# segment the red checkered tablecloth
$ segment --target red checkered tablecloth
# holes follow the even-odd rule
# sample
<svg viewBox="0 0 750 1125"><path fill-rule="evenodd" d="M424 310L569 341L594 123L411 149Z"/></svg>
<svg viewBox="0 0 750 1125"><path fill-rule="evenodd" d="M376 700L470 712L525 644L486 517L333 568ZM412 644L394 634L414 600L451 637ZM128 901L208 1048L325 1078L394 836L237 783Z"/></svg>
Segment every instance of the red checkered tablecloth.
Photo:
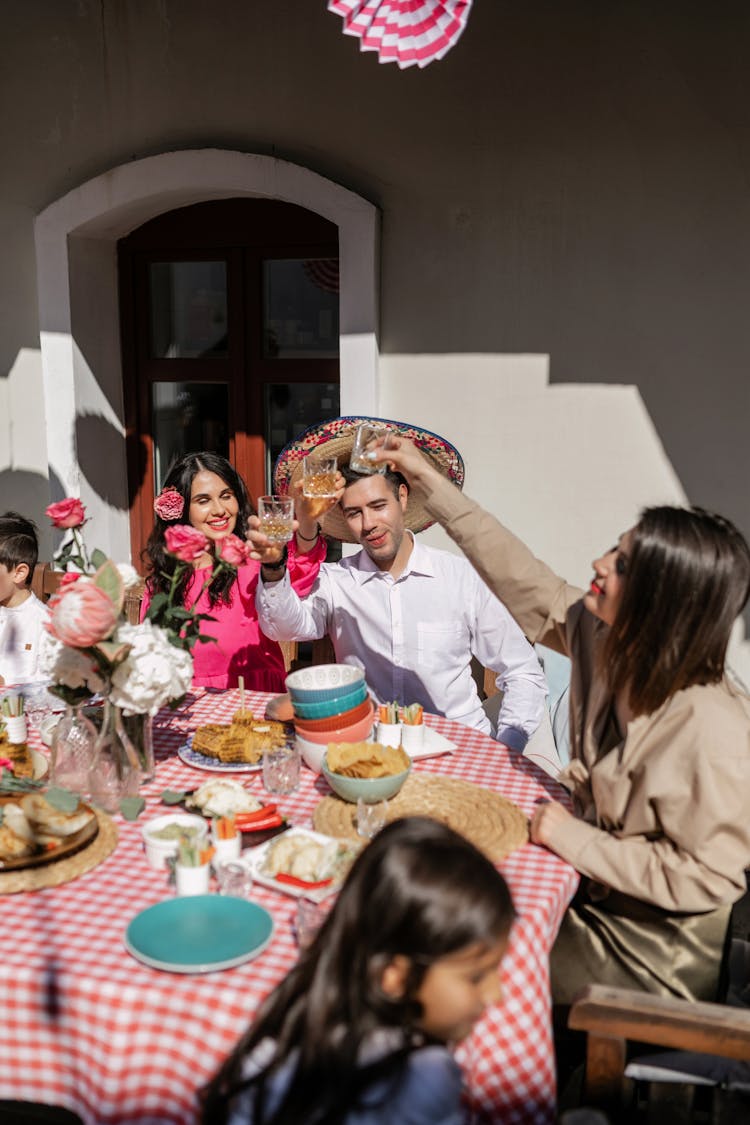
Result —
<svg viewBox="0 0 750 1125"><path fill-rule="evenodd" d="M148 808L135 824L117 818L120 838L114 853L94 870L63 887L0 897L2 952L0 979L0 1097L67 1106L90 1125L138 1122L142 1125L188 1125L196 1119L196 1090L212 1075L271 988L282 978L297 956L292 927L295 899L257 885L252 896L273 913L276 929L274 939L260 957L238 968L213 974L188 976L151 969L131 958L122 942L128 922L140 911L171 894L162 875L146 865L140 830L147 817L165 811L159 798L163 788L190 788L211 776L184 765L175 752L198 723L226 720L238 706L237 693L197 693L180 710L160 713L155 722L156 780L143 790ZM548 952L578 880L574 869L542 848L527 844L501 864L519 912L504 965L504 1004L488 1012L459 1051L474 1121L548 1123L554 1119L555 1083L548 980ZM539 798L562 796L563 791L534 765L503 750L487 736L447 720L428 716L428 722L458 745L454 753L417 764L414 769L462 778L502 792L530 814ZM314 807L328 786L304 768L298 791L276 801L295 824L308 825ZM260 715L267 697L249 693L249 705ZM243 779L263 796L261 776L252 773Z"/></svg>

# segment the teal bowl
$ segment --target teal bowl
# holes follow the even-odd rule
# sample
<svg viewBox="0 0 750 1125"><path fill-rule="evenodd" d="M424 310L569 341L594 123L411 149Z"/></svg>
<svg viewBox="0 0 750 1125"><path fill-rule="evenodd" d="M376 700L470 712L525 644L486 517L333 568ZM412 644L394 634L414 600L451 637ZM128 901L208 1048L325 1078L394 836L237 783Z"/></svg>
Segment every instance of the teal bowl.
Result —
<svg viewBox="0 0 750 1125"><path fill-rule="evenodd" d="M356 707L367 698L367 686L363 681L353 687L342 689L342 694L334 698L326 699L313 702L304 702L293 699L292 704L295 715L302 719L322 719L344 713Z"/></svg>
<svg viewBox="0 0 750 1125"><path fill-rule="evenodd" d="M286 677L286 688L294 702L310 703L339 698L341 694L351 690L364 682L364 670L353 665L343 664L326 664L322 665L314 665L295 671Z"/></svg>
<svg viewBox="0 0 750 1125"><path fill-rule="evenodd" d="M322 760L322 772L333 791L344 800L353 803L361 799L368 803L373 803L392 798L400 791L411 771L411 763L402 773L380 778L354 778L334 773L328 769L327 753Z"/></svg>

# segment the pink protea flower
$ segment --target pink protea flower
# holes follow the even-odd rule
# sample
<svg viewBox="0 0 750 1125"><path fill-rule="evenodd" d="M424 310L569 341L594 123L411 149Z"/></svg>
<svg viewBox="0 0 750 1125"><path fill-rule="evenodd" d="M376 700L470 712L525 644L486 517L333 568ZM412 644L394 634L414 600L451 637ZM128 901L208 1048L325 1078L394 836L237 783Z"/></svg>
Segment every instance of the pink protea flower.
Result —
<svg viewBox="0 0 750 1125"><path fill-rule="evenodd" d="M223 561L234 567L240 566L247 561L247 546L245 542L235 535L230 534L217 543L217 554L221 557Z"/></svg>
<svg viewBox="0 0 750 1125"><path fill-rule="evenodd" d="M85 521L85 509L79 498L66 498L50 505L46 509L46 513L56 528L63 529L69 529L81 526Z"/></svg>
<svg viewBox="0 0 750 1125"><path fill-rule="evenodd" d="M203 534L189 525L176 525L165 530L165 543L167 551L183 562L192 563L198 560L200 556L209 550L209 542Z"/></svg>
<svg viewBox="0 0 750 1125"><path fill-rule="evenodd" d="M49 601L50 618L47 628L52 635L63 644L78 648L86 648L108 638L113 631L118 619L118 610L108 595L89 579L80 578L75 582L61 586L56 595Z"/></svg>
<svg viewBox="0 0 750 1125"><path fill-rule="evenodd" d="M174 488L170 486L162 489L159 495L155 498L153 507L156 514L164 521L173 521L181 518L184 511L184 500L181 494Z"/></svg>

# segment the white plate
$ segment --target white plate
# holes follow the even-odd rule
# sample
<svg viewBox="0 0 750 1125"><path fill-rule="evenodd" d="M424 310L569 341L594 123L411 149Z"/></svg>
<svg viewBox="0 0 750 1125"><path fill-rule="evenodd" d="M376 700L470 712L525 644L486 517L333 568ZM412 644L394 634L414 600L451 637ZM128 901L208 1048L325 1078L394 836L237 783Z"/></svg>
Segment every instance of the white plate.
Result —
<svg viewBox="0 0 750 1125"><path fill-rule="evenodd" d="M320 902L340 889L343 877L336 879L328 886L310 889L282 882L263 873L261 869L269 849L280 839L290 835L298 836L323 843L328 843L335 838L314 831L301 828L291 828L286 832L253 849L251 854L243 858L252 872L253 879L260 884L284 894L298 898L303 897ZM337 842L356 847L356 841L342 840Z"/></svg>
<svg viewBox="0 0 750 1125"><path fill-rule="evenodd" d="M405 750L414 762L432 757L450 753L457 749L457 745L433 728L425 724L424 741L423 746L417 750Z"/></svg>
<svg viewBox="0 0 750 1125"><path fill-rule="evenodd" d="M230 773L249 773L262 771L262 762L254 763L226 763L217 758L209 757L192 749L192 735L186 743L178 748L178 755L184 763L194 768L213 772Z"/></svg>

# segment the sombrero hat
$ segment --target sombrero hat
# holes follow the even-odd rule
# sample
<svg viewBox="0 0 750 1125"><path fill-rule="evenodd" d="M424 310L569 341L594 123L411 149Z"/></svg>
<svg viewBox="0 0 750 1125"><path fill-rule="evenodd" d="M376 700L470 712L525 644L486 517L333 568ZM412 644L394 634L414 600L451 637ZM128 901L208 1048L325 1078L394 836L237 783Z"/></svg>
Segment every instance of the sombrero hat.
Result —
<svg viewBox="0 0 750 1125"><path fill-rule="evenodd" d="M309 428L281 451L274 468L274 492L283 495L288 493L290 487L302 474L302 462L311 452L337 458L338 468L348 464L353 446L355 432L360 423L387 426L411 441L431 460L438 470L459 488L463 487L465 471L463 459L455 447L442 437L417 426L388 419L352 416L336 418ZM427 512L421 500L410 492L405 513L405 526L416 533L432 525L435 521ZM337 505L320 519L325 535L347 542L353 541L340 507Z"/></svg>

